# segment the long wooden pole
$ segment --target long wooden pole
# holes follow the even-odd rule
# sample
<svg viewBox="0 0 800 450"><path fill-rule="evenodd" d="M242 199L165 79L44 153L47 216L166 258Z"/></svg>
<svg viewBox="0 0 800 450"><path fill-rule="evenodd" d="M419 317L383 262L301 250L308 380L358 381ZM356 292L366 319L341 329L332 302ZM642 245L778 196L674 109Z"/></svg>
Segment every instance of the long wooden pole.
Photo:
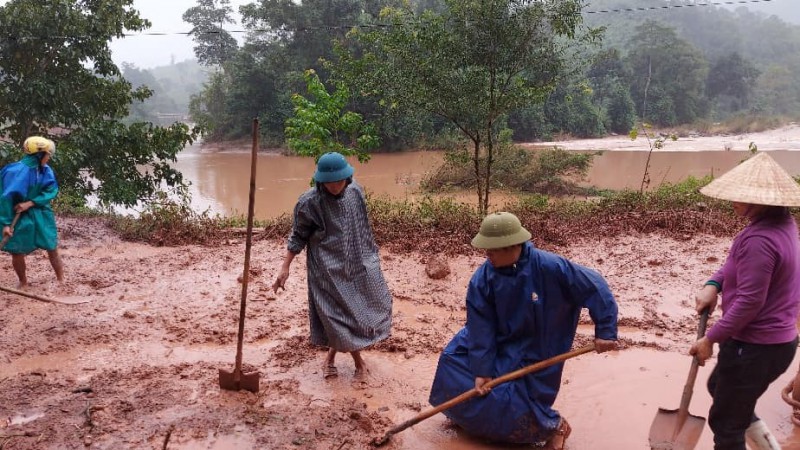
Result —
<svg viewBox="0 0 800 450"><path fill-rule="evenodd" d="M234 376L238 382L241 375L242 355L247 293L249 277L250 258L252 243L252 232L254 217L254 204L256 184L256 173L259 127L259 121L254 117L252 125L252 136L251 165L249 191L246 240L244 266L242 278L242 286L239 323L237 341L237 347Z"/></svg>
<svg viewBox="0 0 800 450"><path fill-rule="evenodd" d="M87 303L90 301L85 299L77 300L62 300L49 297L46 297L34 294L24 291L16 289L5 287L0 286L0 291L4 291L10 293L26 297L45 302L55 303L62 304L78 304Z"/></svg>

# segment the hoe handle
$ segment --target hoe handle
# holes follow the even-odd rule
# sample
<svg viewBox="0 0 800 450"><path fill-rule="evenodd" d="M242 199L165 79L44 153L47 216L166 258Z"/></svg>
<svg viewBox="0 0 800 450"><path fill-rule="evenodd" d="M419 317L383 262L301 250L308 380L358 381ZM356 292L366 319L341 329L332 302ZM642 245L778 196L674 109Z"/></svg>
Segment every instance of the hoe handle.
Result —
<svg viewBox="0 0 800 450"><path fill-rule="evenodd" d="M13 233L13 231L18 220L20 218L21 212L17 212L14 217L11 224L9 226ZM0 242L0 249L1 249L5 246L8 241L10 237L11 236L4 236Z"/></svg>
<svg viewBox="0 0 800 450"><path fill-rule="evenodd" d="M505 382L517 379L529 374L559 363L571 358L593 351L595 348L594 343L580 348L533 364L493 379L483 386L491 388ZM381 438L373 441L373 445L379 446L385 444L394 435L436 414L479 395L477 390L474 388L435 407L423 412L412 418L392 428Z"/></svg>

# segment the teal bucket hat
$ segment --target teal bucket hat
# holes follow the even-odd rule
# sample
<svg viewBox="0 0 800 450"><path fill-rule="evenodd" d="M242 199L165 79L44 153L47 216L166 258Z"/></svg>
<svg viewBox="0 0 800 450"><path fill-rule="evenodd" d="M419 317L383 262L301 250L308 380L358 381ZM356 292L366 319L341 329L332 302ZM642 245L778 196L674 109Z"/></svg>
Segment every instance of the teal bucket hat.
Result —
<svg viewBox="0 0 800 450"><path fill-rule="evenodd" d="M315 182L326 183L340 181L348 178L352 176L354 172L354 168L348 163L344 156L337 152L329 152L321 156L318 161L316 171L313 177Z"/></svg>
<svg viewBox="0 0 800 450"><path fill-rule="evenodd" d="M506 212L498 212L489 215L482 221L479 232L471 242L472 246L479 249L498 249L524 243L531 239L531 233L522 226L520 220L513 214Z"/></svg>

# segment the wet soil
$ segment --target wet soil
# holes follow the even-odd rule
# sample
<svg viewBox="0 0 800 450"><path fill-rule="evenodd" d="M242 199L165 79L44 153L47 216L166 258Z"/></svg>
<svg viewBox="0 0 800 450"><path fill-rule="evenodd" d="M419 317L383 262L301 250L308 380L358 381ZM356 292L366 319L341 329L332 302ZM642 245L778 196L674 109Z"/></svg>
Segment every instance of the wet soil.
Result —
<svg viewBox="0 0 800 450"><path fill-rule="evenodd" d="M483 260L475 255L448 256L450 275L435 281L424 273L429 254L382 249L382 263L394 300L392 337L364 353L371 372L366 384L355 381L350 356L338 356L339 378L322 380L323 350L309 345L304 253L296 259L285 291L275 295L269 289L285 251L283 241L265 239L254 242L249 285L244 353L244 370L260 372L260 393L222 391L218 384L218 369L233 370L244 251L243 239L229 239L217 246L158 247L121 241L99 221L58 217L67 282L57 285L44 253L29 255L29 276L34 292L52 297L89 299L84 305L60 305L0 292L0 448L7 450L38 449L364 449L390 427L428 409L427 398L439 351L465 321L464 295L469 276ZM702 235L675 240L657 233L610 237L592 236L552 249L603 273L619 300L621 350L605 354L586 354L568 362L557 406L574 428L566 448L573 450L630 450L647 448L648 429L658 407L677 408L690 363L687 352L697 330L692 293L723 261L731 238ZM472 439L437 415L393 437L385 449L507 449ZM758 409L786 449L800 448L800 435L790 422L790 409L780 400L779 391L798 370L798 360L761 400ZM702 385L714 361L700 371L690 412L706 417L710 400ZM594 331L587 316L582 319L576 346L589 342ZM16 285L9 260L0 275L0 287ZM706 429L698 449L711 449L710 431Z"/></svg>

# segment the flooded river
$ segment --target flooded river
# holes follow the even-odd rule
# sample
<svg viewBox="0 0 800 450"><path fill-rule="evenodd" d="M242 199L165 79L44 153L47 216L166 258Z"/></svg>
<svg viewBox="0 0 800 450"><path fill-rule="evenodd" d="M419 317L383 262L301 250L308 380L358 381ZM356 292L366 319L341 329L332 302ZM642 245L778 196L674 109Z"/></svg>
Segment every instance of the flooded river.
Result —
<svg viewBox="0 0 800 450"><path fill-rule="evenodd" d="M176 166L192 184L193 205L197 211L207 210L225 215L247 212L250 155L246 152L205 152L196 144L180 154ZM375 154L368 163L362 164L353 159L351 163L355 166L355 177L369 192L397 199L411 199L419 195L418 188L421 179L436 168L443 160L442 152L405 152L389 154ZM299 195L307 188L315 167L312 159L272 154L259 154L255 214L258 219L273 218L285 213L290 213ZM711 174L718 175L728 170L750 155L745 151L657 151L652 153L650 161L650 187L654 188L665 182L677 182L690 175L700 177ZM586 180L581 184L606 189L639 189L649 153L640 151L607 151L595 158ZM771 151L771 155L793 175L800 174L800 152L786 151ZM466 192L453 196L461 201L474 202L475 193ZM504 196L495 194L492 207L500 207Z"/></svg>

